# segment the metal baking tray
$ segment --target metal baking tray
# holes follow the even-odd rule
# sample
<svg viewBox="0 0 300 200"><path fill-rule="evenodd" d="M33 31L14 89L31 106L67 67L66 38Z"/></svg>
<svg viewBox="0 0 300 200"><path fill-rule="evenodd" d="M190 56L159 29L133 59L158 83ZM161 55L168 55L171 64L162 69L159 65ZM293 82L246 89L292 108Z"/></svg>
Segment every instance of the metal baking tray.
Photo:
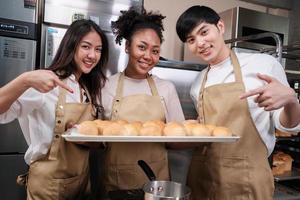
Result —
<svg viewBox="0 0 300 200"><path fill-rule="evenodd" d="M104 136L86 135L80 134L75 131L71 129L71 131L67 131L66 133L61 136L64 137L66 141L75 142L235 142L241 137L237 136L217 137L213 136Z"/></svg>
<svg viewBox="0 0 300 200"><path fill-rule="evenodd" d="M281 175L278 175L274 176L274 179L276 182L288 180L300 179L300 169L296 168L292 168L292 170Z"/></svg>

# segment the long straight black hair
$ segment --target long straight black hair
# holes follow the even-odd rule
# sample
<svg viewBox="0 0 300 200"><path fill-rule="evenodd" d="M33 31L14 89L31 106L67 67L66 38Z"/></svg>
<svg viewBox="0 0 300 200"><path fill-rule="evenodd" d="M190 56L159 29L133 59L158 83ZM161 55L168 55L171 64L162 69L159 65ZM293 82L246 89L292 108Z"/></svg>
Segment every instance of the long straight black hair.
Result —
<svg viewBox="0 0 300 200"><path fill-rule="evenodd" d="M58 75L60 79L64 79L75 73L77 70L77 65L74 59L74 56L79 44L83 37L89 33L89 32L94 31L98 33L102 41L102 46L101 57L99 61L96 66L92 69L90 73L86 74L82 74L79 80L79 84L87 89L91 97L90 101L96 107L100 106L101 98L101 88L103 88L106 79L105 75L103 71L107 63L109 54L108 40L102 29L96 24L92 21L83 19L84 20L78 20L72 23L68 29L61 42L58 49L56 54L51 64L48 69L52 71Z"/></svg>

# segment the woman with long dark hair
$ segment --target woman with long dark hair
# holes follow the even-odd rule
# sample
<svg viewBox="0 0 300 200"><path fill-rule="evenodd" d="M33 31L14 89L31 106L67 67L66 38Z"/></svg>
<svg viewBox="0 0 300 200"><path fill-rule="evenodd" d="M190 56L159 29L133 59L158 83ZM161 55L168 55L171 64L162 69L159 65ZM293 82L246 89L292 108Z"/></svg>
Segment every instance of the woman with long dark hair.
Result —
<svg viewBox="0 0 300 200"><path fill-rule="evenodd" d="M29 147L26 152L25 157L25 161L30 167L27 175L20 177L18 181L26 184L27 188L27 199L43 199L47 200L68 199L84 199L88 187L89 173L88 161L89 153L89 148L82 145L66 142L61 136L69 124L78 123L85 120L89 120L101 117L100 115L103 111L101 103L101 89L104 85L106 78L102 70L106 64L108 59L108 41L103 31L92 20L79 20L72 23L68 29L60 45L52 64L48 69L25 72L0 89L0 123L7 123L18 117L22 131Z"/></svg>

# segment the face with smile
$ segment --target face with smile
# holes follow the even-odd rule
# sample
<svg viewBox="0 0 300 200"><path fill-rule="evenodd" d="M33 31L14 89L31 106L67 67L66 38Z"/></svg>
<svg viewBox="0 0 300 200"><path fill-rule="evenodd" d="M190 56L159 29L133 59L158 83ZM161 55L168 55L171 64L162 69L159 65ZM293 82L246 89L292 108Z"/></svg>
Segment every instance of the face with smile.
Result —
<svg viewBox="0 0 300 200"><path fill-rule="evenodd" d="M133 78L140 79L144 79L147 75L150 70L156 65L159 60L160 52L160 47L161 43L157 33L152 29L147 28L139 30L133 34L130 43L128 40L126 43L126 52L128 52L129 58L128 64L125 70L126 76Z"/></svg>
<svg viewBox="0 0 300 200"><path fill-rule="evenodd" d="M77 70L75 75L78 80L82 73L87 74L94 68L99 61L101 57L102 43L101 37L99 35L96 31L91 31L82 38L76 49L74 59L77 66Z"/></svg>
<svg viewBox="0 0 300 200"><path fill-rule="evenodd" d="M217 24L217 25L206 23L204 22L196 26L192 31L187 37L186 42L190 51L197 56L202 60L209 64L213 65L218 63L222 61L228 57L230 52L229 48L225 45L223 37L224 31L224 23L220 20Z"/></svg>

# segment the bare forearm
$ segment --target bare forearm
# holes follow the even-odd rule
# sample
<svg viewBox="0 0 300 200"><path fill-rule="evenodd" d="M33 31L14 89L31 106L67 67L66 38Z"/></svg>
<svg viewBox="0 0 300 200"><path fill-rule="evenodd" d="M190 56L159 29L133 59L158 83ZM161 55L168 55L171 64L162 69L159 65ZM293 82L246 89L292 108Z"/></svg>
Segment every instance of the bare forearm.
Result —
<svg viewBox="0 0 300 200"><path fill-rule="evenodd" d="M286 105L280 115L280 122L284 127L288 128L292 128L296 126L300 123L300 105L296 100L291 103Z"/></svg>
<svg viewBox="0 0 300 200"><path fill-rule="evenodd" d="M1 114L7 111L13 103L15 101L26 91L29 87L27 83L27 78L28 78L26 73L25 73L23 74L22 74L15 79L10 82L1 88L0 89L0 114Z"/></svg>

